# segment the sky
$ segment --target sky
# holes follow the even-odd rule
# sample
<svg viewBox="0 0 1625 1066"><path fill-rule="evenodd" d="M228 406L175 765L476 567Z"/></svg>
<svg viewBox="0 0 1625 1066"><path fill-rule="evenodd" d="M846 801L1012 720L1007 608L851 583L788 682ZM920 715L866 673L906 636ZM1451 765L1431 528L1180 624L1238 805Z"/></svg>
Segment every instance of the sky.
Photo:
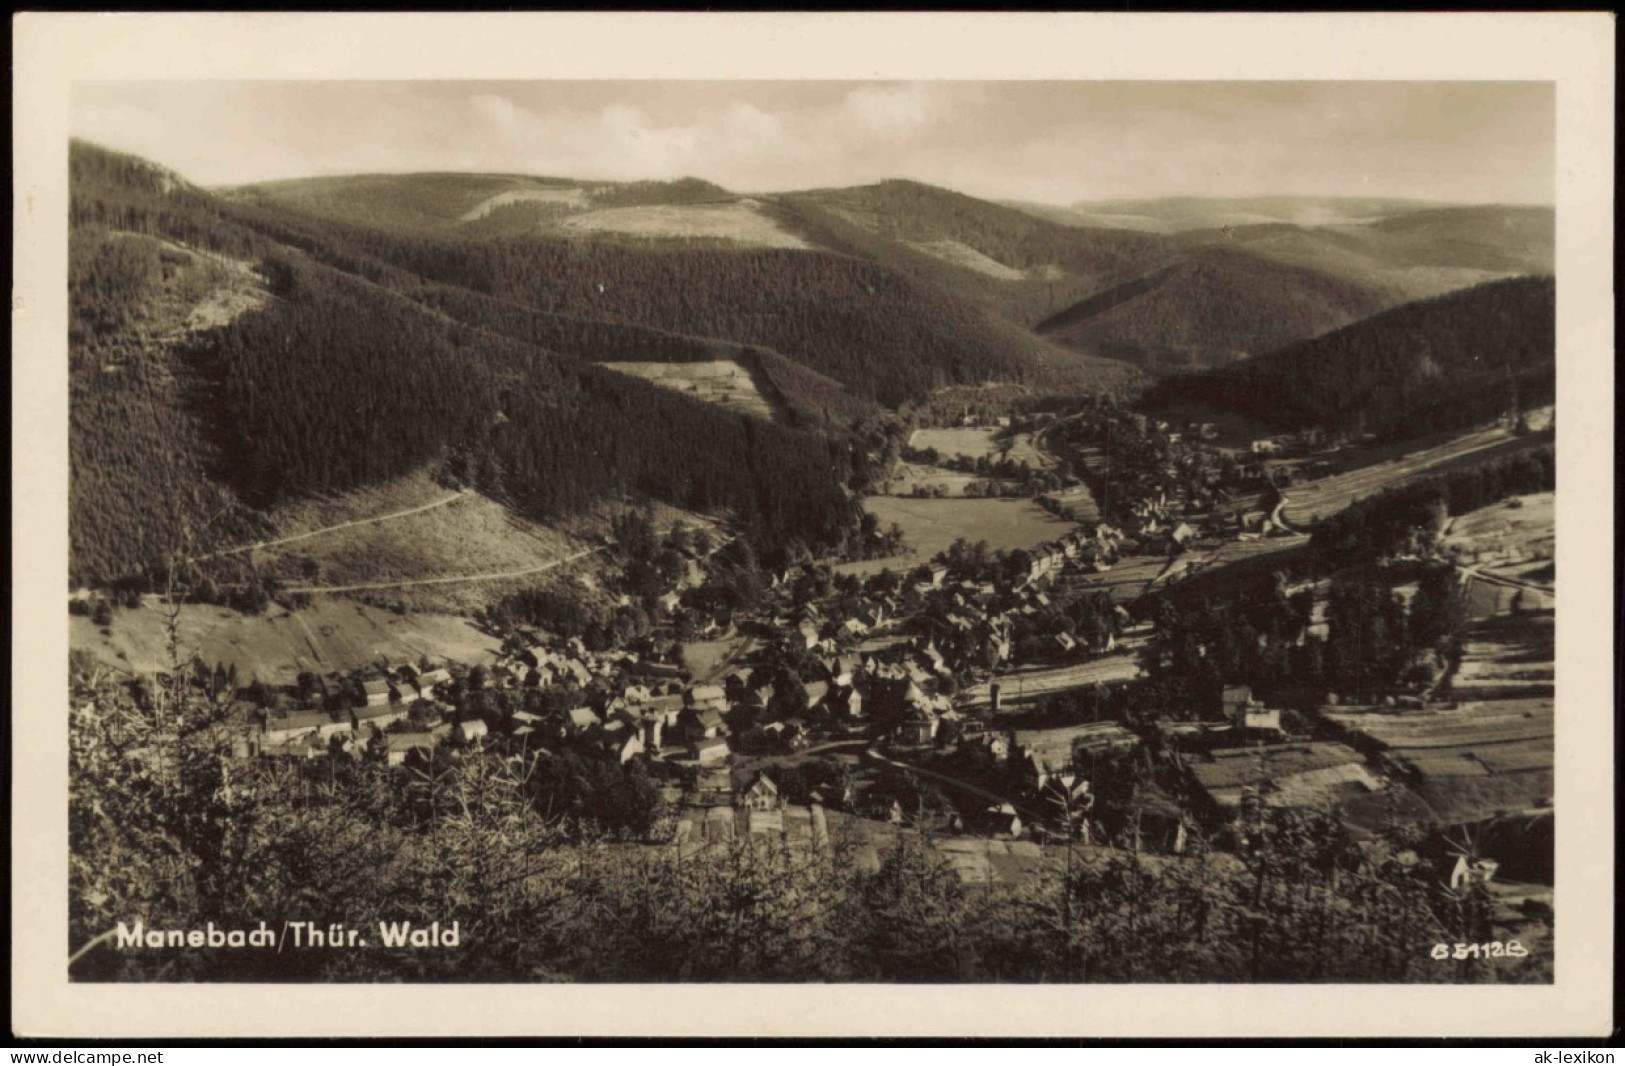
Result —
<svg viewBox="0 0 1625 1066"><path fill-rule="evenodd" d="M844 186L905 177L988 198L1052 203L1179 196L1374 196L1470 203L1553 203L1555 182L1555 94L1550 82L940 82L600 81L190 82L79 82L72 91L72 134L162 163L198 184L214 186L333 174L432 171L493 171L601 180L663 180L692 175L743 193Z"/></svg>

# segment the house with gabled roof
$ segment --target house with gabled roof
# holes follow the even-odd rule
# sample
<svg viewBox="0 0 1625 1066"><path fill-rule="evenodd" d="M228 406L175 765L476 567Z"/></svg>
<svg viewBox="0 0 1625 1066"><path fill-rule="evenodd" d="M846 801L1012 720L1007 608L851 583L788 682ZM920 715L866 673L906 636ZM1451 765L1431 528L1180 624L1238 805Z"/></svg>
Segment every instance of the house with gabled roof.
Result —
<svg viewBox="0 0 1625 1066"><path fill-rule="evenodd" d="M282 744L304 735L315 735L324 740L337 733L350 731L352 724L348 721L336 721L326 711L317 709L301 709L279 713L268 714L263 718L262 731L262 743L267 745Z"/></svg>
<svg viewBox="0 0 1625 1066"><path fill-rule="evenodd" d="M758 772L751 784L736 795L739 806L754 811L772 811L782 809L784 803L777 786L765 772Z"/></svg>
<svg viewBox="0 0 1625 1066"><path fill-rule="evenodd" d="M579 707L569 710L564 717L562 732L566 737L579 737L601 726L602 722L598 715L589 708Z"/></svg>
<svg viewBox="0 0 1625 1066"><path fill-rule="evenodd" d="M719 736L695 740L690 746L690 755L702 765L712 764L726 760L732 752L726 739Z"/></svg>
<svg viewBox="0 0 1625 1066"><path fill-rule="evenodd" d="M439 687L450 683L452 679L450 671L442 667L417 672L414 680L421 698L426 699L434 698Z"/></svg>
<svg viewBox="0 0 1625 1066"><path fill-rule="evenodd" d="M400 733L386 736L386 760L389 766L403 765L410 758L428 759L432 757L437 744L437 739L432 733Z"/></svg>
<svg viewBox="0 0 1625 1066"><path fill-rule="evenodd" d="M354 731L361 732L368 728L378 731L382 731L393 723L404 720L408 717L408 708L399 704L391 704L386 702L354 708L350 712Z"/></svg>

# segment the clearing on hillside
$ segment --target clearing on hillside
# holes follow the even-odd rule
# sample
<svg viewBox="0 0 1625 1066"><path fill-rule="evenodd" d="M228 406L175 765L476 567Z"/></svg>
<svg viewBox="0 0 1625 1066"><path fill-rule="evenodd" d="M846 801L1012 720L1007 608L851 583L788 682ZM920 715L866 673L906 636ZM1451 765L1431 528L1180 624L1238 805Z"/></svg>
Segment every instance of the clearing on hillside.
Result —
<svg viewBox="0 0 1625 1066"><path fill-rule="evenodd" d="M587 204L587 191L581 187L563 186L548 188L532 188L510 189L482 201L458 218L462 222L471 222L485 218L498 209L520 203L539 203L577 209L585 208Z"/></svg>
<svg viewBox="0 0 1625 1066"><path fill-rule="evenodd" d="M1010 267L961 242L950 240L940 240L928 242L904 242L915 250L964 268L1001 280L1018 281L1025 280L1027 275L1021 271Z"/></svg>
<svg viewBox="0 0 1625 1066"><path fill-rule="evenodd" d="M443 614L414 613L400 614L344 600L321 597L310 607L293 613L276 606L257 617L214 605L182 604L178 630L183 657L195 655L206 664L236 665L239 678L292 685L300 672L348 671L384 661L393 663L416 662L420 657L473 665L493 660L501 642L477 629L465 619ZM139 608L117 610L105 636L88 617L70 616L70 647L88 649L99 662L118 670L143 674L170 669L167 647L167 609L156 596L148 596Z"/></svg>
<svg viewBox="0 0 1625 1066"><path fill-rule="evenodd" d="M557 525L535 522L478 493L455 494L422 472L335 497L303 500L280 507L271 515L278 538L311 534L291 543L252 551L253 563L263 573L274 575L289 589L433 580L437 583L362 591L362 598L427 611L471 612L508 593L531 587L569 584L575 594L594 598L606 563L602 556L581 554L601 545L610 525L610 506ZM664 534L674 522L710 528L711 523L692 514L663 506L649 509L656 528ZM505 574L549 566L577 556L583 557L545 571L508 578L442 582L438 579L485 574Z"/></svg>
<svg viewBox="0 0 1625 1066"><path fill-rule="evenodd" d="M804 241L783 229L753 203L735 202L722 204L655 205L594 210L567 218L558 227L561 231L587 234L606 233L650 239L701 239L720 240L746 247L796 249L809 248Z"/></svg>
<svg viewBox="0 0 1625 1066"><path fill-rule="evenodd" d="M776 415L774 407L760 391L752 375L740 364L731 359L689 363L629 362L598 364L605 368L642 379L664 388L741 413L773 421Z"/></svg>

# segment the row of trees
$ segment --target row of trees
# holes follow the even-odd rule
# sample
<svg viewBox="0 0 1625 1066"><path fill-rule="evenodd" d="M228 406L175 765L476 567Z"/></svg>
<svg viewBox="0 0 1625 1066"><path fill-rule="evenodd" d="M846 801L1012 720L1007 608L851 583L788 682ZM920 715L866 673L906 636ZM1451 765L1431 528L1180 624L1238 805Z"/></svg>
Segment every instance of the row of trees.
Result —
<svg viewBox="0 0 1625 1066"><path fill-rule="evenodd" d="M1340 694L1361 703L1430 689L1445 673L1452 657L1458 655L1467 618L1461 588L1449 566L1426 568L1409 603L1394 591L1390 577L1371 567L1334 577L1327 596L1324 636L1312 632L1316 594L1308 588L1289 595L1280 575L1227 603L1205 598L1159 600L1154 612L1155 635L1141 657L1146 676L1140 702L1161 715L1178 718L1211 718L1219 714L1221 689L1227 684L1249 684L1261 695L1297 691Z"/></svg>

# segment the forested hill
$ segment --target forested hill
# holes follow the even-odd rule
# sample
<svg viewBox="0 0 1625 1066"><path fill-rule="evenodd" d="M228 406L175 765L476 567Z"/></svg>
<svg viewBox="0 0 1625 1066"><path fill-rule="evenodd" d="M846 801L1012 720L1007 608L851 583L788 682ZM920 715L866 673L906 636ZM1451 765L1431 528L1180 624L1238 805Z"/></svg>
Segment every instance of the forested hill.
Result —
<svg viewBox="0 0 1625 1066"><path fill-rule="evenodd" d="M742 416L594 366L603 336L554 328L544 338L528 337L483 299L433 300L444 261L433 244L369 242L362 231L212 197L139 160L76 142L71 150L70 332L72 578L104 583L151 568L171 553L241 541L256 529L260 509L313 492L342 492L430 465L538 518L560 517L605 497L652 497L700 511L728 514L770 554L793 545L837 547L855 528L856 510L845 487L863 453L847 439ZM758 357L781 389L805 388L827 409L833 385L785 372L771 352ZM693 340L640 334L638 358L692 357Z"/></svg>
<svg viewBox="0 0 1625 1066"><path fill-rule="evenodd" d="M1236 248L1213 246L1192 250L1156 272L1083 301L1051 317L1037 327L1039 333L1066 344L1127 359L1154 369L1217 367L1346 325L1391 306L1392 300L1374 287L1313 270L1275 262Z"/></svg>
<svg viewBox="0 0 1625 1066"><path fill-rule="evenodd" d="M1524 408L1552 402L1555 391L1555 281L1548 276L1499 281L1396 308L1339 330L1223 370L1168 379L1142 397L1145 410L1156 411L1177 400L1243 413L1286 430L1315 426L1400 437L1479 423L1498 417L1514 403Z"/></svg>

